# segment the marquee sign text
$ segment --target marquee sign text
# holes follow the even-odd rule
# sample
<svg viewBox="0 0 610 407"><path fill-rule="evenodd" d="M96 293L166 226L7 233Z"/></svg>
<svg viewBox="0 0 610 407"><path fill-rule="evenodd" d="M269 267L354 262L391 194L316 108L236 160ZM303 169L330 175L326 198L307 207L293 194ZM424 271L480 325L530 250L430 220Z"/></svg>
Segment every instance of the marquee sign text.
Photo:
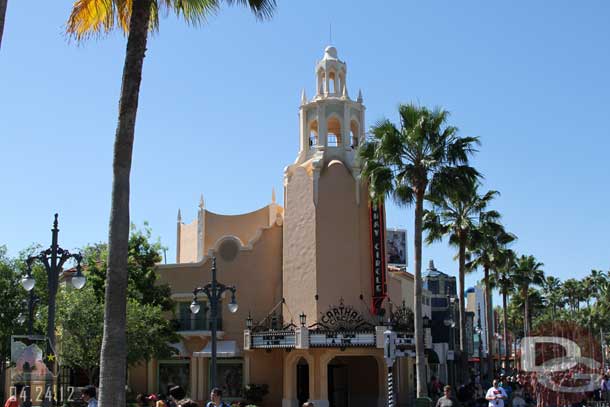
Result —
<svg viewBox="0 0 610 407"><path fill-rule="evenodd" d="M371 246L372 250L372 287L373 291L371 308L374 315L376 315L381 307L383 300L386 298L387 290L385 275L385 225L383 205L371 202L370 207Z"/></svg>

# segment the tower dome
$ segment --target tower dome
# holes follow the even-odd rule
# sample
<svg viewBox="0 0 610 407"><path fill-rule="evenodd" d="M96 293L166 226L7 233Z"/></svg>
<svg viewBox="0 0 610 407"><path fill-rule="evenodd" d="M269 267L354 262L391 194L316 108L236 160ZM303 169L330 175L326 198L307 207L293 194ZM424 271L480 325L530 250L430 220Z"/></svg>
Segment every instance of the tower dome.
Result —
<svg viewBox="0 0 610 407"><path fill-rule="evenodd" d="M347 97L346 79L347 69L345 62L339 59L337 49L333 46L326 46L323 57L318 63L316 67L317 86L316 98L331 97Z"/></svg>

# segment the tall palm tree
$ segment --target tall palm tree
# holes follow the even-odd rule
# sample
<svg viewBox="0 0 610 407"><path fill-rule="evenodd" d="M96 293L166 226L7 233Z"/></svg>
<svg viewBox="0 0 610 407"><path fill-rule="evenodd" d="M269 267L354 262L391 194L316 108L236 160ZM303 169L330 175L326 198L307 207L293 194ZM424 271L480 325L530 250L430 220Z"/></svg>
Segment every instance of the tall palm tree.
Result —
<svg viewBox="0 0 610 407"><path fill-rule="evenodd" d="M477 227L471 230L468 242L468 257L471 259L466 266L468 270L473 270L477 268L482 268L484 272L485 299L486 305L485 313L487 338L486 338L488 353L488 371L491 375L493 371L493 332L491 328L493 319L493 310L491 296L494 286L491 278L490 273L495 272L502 267L504 259L504 251L509 243L513 242L517 238L512 234L507 232L499 221L501 215L496 211L483 211L479 213L479 218Z"/></svg>
<svg viewBox="0 0 610 407"><path fill-rule="evenodd" d="M580 281L576 279L572 278L564 281L562 288L562 293L566 301L570 307L573 312L577 311L579 308L579 304L581 296L581 290Z"/></svg>
<svg viewBox="0 0 610 407"><path fill-rule="evenodd" d="M387 196L392 196L399 205L409 206L415 203L414 238L415 252L414 259L415 279L414 290L417 396L421 397L427 394L426 384L423 333L421 260L422 256L422 226L424 211L424 196L429 192L449 190L451 186L469 180L473 182L478 176L477 171L468 165L469 156L474 152L479 138L471 137L458 137L456 127L446 125L449 112L439 109L431 110L411 104L399 105L400 127L385 118L371 128L371 138L360 147L359 154L362 164L362 173L369 183L369 188L374 200L381 201Z"/></svg>
<svg viewBox="0 0 610 407"><path fill-rule="evenodd" d="M533 255L522 255L517 260L513 273L513 279L520 293L523 306L524 320L523 319L524 336L529 335L530 329L530 317L528 296L530 287L533 285L542 285L544 281L543 263L537 261Z"/></svg>
<svg viewBox="0 0 610 407"><path fill-rule="evenodd" d="M1 46L3 34L4 29L6 12L7 8L7 1L9 0L0 0L0 48L2 47Z"/></svg>
<svg viewBox="0 0 610 407"><path fill-rule="evenodd" d="M493 283L498 289L502 297L503 325L503 334L505 354L505 367L509 366L508 322L507 303L507 297L514 293L514 287L511 278L511 273L515 265L516 259L516 253L511 249L501 249L498 256L498 263L494 274L492 274Z"/></svg>
<svg viewBox="0 0 610 407"><path fill-rule="evenodd" d="M432 209L424 211L423 228L428 231L426 243L430 244L436 241L440 241L444 236L449 236L449 244L458 248L459 304L465 304L465 274L467 269L466 262L466 250L471 241L473 231L481 227L481 219L491 222L499 219L499 214L494 211L485 211L491 200L498 195L498 191L489 191L481 197L478 192L478 186L476 182L472 182L435 194L430 194L426 197L432 204ZM465 350L465 311L464 306L460 306L459 324L460 330L460 352Z"/></svg>
<svg viewBox="0 0 610 407"><path fill-rule="evenodd" d="M546 305L551 308L551 314L554 320L556 316L557 309L563 307L563 299L561 293L562 285L561 281L557 278L553 276L546 276L544 282L542 286L542 292L544 297L546 301Z"/></svg>
<svg viewBox="0 0 610 407"><path fill-rule="evenodd" d="M107 280L105 296L105 315L100 367L100 407L125 406L126 348L126 336L125 332L128 244L130 221L129 208L130 186L130 175L136 118L143 65L149 30L158 30L160 13L173 12L192 25L203 22L208 15L218 10L222 3L248 6L257 18L270 17L276 6L276 0L76 0L67 23L67 33L79 41L89 37L109 32L117 27L127 33L127 41L120 96L118 122L115 137L113 161L113 181L109 227Z"/></svg>

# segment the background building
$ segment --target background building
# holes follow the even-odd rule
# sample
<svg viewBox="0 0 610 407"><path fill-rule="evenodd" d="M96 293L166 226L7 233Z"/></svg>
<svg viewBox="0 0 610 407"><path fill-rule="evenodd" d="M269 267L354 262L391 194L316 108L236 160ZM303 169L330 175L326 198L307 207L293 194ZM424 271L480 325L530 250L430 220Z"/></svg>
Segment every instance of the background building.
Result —
<svg viewBox="0 0 610 407"><path fill-rule="evenodd" d="M295 162L284 169L284 207L279 206L273 193L269 204L250 213L228 216L209 212L202 197L195 221L185 224L178 213L176 263L158 266L161 282L171 285L182 340L175 345L176 355L169 360L150 361L130 371L130 384L136 392L163 392L169 382L183 385L191 397L199 401L207 399L211 374L215 374L228 399L239 399L246 384L267 384L270 390L263 405L290 407L311 399L317 407L382 406L386 401L386 367L383 357L383 332L390 326L398 335L398 360L395 365L398 399L401 404L409 403L414 393L413 276L399 265L388 272L384 247L385 223L383 207L371 206L356 157L356 148L364 141L365 109L361 92L355 101L349 97L347 86L347 65L339 59L335 47L326 47L323 58L315 66L316 90L310 100L303 90L299 112L299 149ZM218 349L220 358L216 372L210 372L210 329L209 306L204 303L199 314L193 315L189 310L193 289L209 282L212 257L216 258L218 278L224 284L236 286L239 309L234 315L223 309L219 320ZM432 316L432 293L424 290L423 311L429 320ZM430 349L428 374L438 371L438 356ZM432 348L431 330L426 328L426 346Z"/></svg>

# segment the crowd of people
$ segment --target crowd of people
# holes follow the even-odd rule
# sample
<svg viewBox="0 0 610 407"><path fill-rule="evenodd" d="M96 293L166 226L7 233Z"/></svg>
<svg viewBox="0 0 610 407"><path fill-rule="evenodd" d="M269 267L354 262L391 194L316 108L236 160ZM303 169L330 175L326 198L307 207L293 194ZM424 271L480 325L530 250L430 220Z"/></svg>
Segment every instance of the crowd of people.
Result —
<svg viewBox="0 0 610 407"><path fill-rule="evenodd" d="M586 379L575 379L575 373L568 371L545 375L544 380L552 382L553 386L543 383L541 378L534 373L519 373L512 375L503 375L489 383L482 382L478 376L472 378L469 383L462 384L456 391L450 386L446 386L433 375L428 387L428 393L434 401L436 407L579 407L592 404L591 402L610 402L610 372L600 375L600 382L593 382L592 388L587 391L578 391L568 390L587 383Z"/></svg>

